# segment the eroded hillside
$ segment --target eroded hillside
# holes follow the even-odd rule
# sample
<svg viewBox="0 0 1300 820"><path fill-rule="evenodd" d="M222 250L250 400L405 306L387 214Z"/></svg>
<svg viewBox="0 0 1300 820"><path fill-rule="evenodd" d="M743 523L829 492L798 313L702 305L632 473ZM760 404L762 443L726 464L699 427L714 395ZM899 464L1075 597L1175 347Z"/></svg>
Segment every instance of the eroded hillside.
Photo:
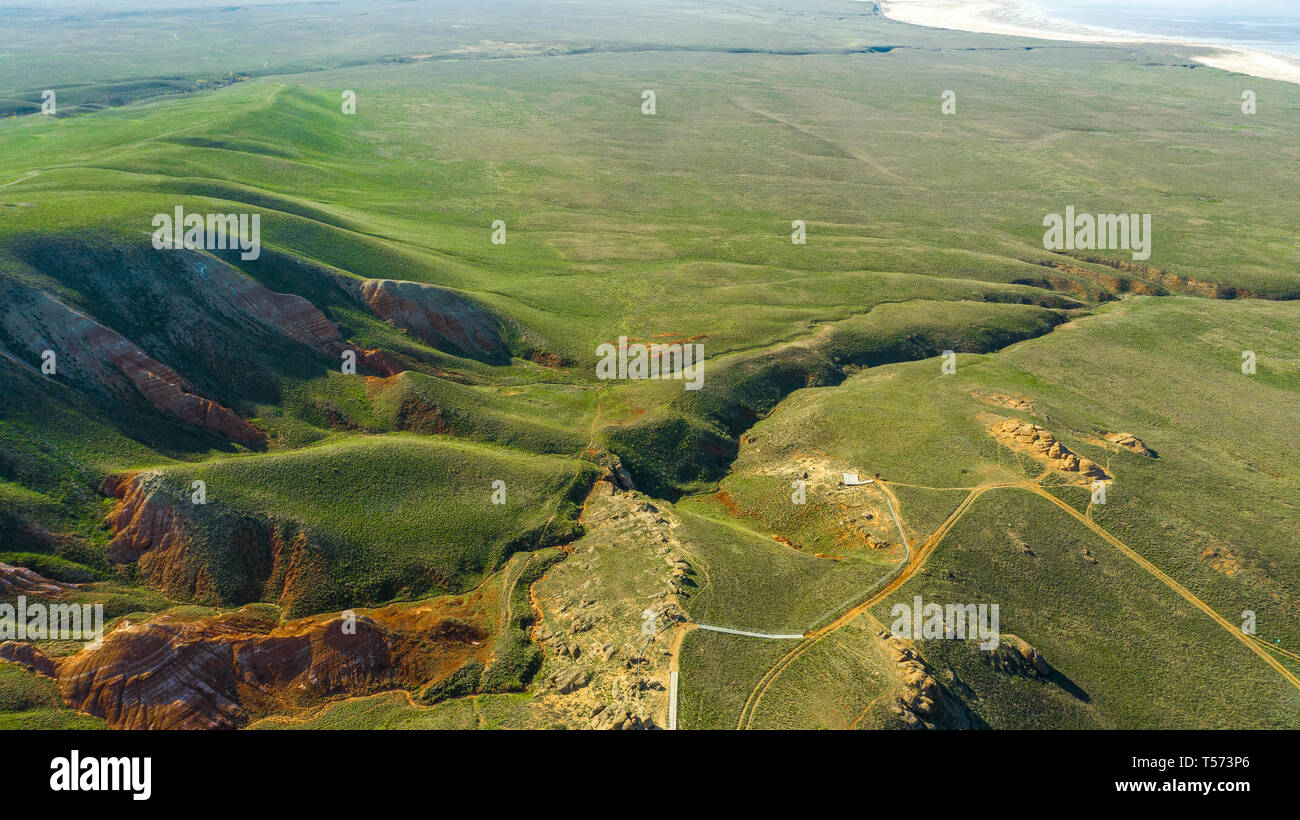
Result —
<svg viewBox="0 0 1300 820"><path fill-rule="evenodd" d="M1297 714L1295 418L1298 266L1291 213L1297 181L1296 90L1261 80L1265 116L1239 117L1240 77L1192 64L1172 46L1084 45L1048 49L890 23L870 4L797 10L763 0L742 13L707 1L685 10L632 3L595 30L526 8L502 22L491 10L457 7L463 27L386 2L366 6L391 42L329 29L291 5L221 10L294 22L313 35L283 43L266 30L184 24L158 59L139 59L155 36L100 19L120 39L89 78L61 51L40 63L63 106L41 115L40 88L0 78L0 323L0 593L53 603L105 605L104 643L46 638L0 642L0 726L597 728L944 728L1289 726ZM1073 206L1154 216L1151 255L1047 249L1043 217ZM893 634L891 609L916 597L1002 605L999 648ZM597 351L617 342L701 345L700 380L602 378ZM151 241L157 218L181 213L258 217L258 248L187 248ZM944 115L937 94L954 87L961 113ZM33 37L14 37L15 60L30 60ZM1231 630L1245 611L1257 616L1258 633ZM271 58L237 64L255 46Z"/></svg>

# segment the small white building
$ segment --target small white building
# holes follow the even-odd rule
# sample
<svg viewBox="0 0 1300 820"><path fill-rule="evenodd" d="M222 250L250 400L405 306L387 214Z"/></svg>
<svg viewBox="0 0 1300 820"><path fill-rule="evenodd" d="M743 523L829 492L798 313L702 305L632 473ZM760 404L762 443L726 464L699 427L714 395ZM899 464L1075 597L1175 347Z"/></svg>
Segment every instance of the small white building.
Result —
<svg viewBox="0 0 1300 820"><path fill-rule="evenodd" d="M846 486L854 486L874 483L874 478L861 479L856 473L843 473L843 484Z"/></svg>

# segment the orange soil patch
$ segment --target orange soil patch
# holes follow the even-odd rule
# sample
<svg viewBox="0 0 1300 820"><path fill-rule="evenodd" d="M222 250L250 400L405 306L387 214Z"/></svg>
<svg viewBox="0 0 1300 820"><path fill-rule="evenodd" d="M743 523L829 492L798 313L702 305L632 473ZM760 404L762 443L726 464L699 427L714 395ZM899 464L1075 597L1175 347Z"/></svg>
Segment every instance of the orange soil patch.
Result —
<svg viewBox="0 0 1300 820"><path fill-rule="evenodd" d="M1230 577L1234 577L1241 572L1242 566L1234 554L1225 548L1217 546L1209 546L1200 553L1199 558L1204 561L1214 570Z"/></svg>
<svg viewBox="0 0 1300 820"><path fill-rule="evenodd" d="M722 490L712 496L712 498L720 503L729 515L736 518L742 518L746 515L743 509L733 496L729 492Z"/></svg>
<svg viewBox="0 0 1300 820"><path fill-rule="evenodd" d="M1034 407L1026 397L1011 396L999 393L977 393L971 395L988 403L1014 410L1030 413L1035 412Z"/></svg>

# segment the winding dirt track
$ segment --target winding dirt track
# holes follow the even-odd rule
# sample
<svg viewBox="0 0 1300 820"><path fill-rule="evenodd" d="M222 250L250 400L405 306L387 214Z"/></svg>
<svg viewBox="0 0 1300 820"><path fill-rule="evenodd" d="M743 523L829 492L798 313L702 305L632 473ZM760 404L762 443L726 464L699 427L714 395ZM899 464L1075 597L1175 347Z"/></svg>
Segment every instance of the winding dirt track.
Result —
<svg viewBox="0 0 1300 820"><path fill-rule="evenodd" d="M1026 488L1049 500L1085 525L1104 540L1150 573L1179 595L1209 616L1273 668L1296 688L1300 690L1300 679L1264 649L1257 640L1220 615L1207 604L1092 520L1035 483Z"/></svg>
<svg viewBox="0 0 1300 820"><path fill-rule="evenodd" d="M906 566L885 586L829 623L809 633L801 643L775 663L758 682L748 698L737 725L738 730L751 728L757 706L773 681L797 658L828 635L841 628L894 592L921 567L937 545L977 498L989 489L1002 486L994 484L975 488L934 532L913 553ZM876 486L887 495L895 510L899 509L897 499L889 488L882 482L876 482Z"/></svg>
<svg viewBox="0 0 1300 820"><path fill-rule="evenodd" d="M887 597L915 574L935 548L979 496L990 489L1013 488L1027 490L1045 498L1078 520L1109 544L1210 617L1258 656L1296 688L1300 690L1300 679L1269 653L1275 652L1292 660L1300 660L1300 654L1246 634L1199 598L1084 514L1048 491L1039 482L1049 474L1049 469L1032 482L992 483L973 488L968 495L940 526L913 554L903 571L881 589L825 626L808 633L804 640L767 670L752 690L738 721L737 729L752 729L757 708L768 688L793 661L828 635L838 630ZM877 486L884 492L898 509L897 499L883 483L877 482Z"/></svg>

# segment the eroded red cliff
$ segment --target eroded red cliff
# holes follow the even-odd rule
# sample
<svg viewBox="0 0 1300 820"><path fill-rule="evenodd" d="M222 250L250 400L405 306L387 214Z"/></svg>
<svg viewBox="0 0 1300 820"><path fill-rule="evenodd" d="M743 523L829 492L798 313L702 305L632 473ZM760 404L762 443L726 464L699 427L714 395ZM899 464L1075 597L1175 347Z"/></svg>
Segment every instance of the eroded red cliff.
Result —
<svg viewBox="0 0 1300 820"><path fill-rule="evenodd" d="M127 729L182 729L237 728L258 715L307 707L336 697L362 694L443 679L471 660L484 661L490 654L490 638L484 612L470 601L394 605L377 610L303 619L279 625L263 612L248 609L206 618L164 614L144 623L119 623L100 645L63 658L50 658L28 644L0 643L0 657L55 679L65 703L81 711L105 718L112 727Z"/></svg>

